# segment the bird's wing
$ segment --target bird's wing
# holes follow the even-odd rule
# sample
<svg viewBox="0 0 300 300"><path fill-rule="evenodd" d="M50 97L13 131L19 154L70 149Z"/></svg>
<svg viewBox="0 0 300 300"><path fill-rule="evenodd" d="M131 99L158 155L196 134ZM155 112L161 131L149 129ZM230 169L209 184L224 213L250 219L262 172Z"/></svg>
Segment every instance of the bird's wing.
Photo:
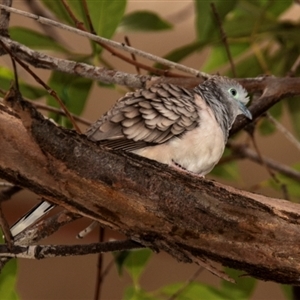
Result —
<svg viewBox="0 0 300 300"><path fill-rule="evenodd" d="M87 130L86 134L88 138L94 141L104 141L100 143L115 149L134 150L150 145L160 144L165 142L176 136L180 136L185 132L191 130L197 126L199 122L198 106L195 103L193 93L183 88L169 84L159 84L143 90L139 90L127 94L116 103L115 106L104 115Z"/></svg>

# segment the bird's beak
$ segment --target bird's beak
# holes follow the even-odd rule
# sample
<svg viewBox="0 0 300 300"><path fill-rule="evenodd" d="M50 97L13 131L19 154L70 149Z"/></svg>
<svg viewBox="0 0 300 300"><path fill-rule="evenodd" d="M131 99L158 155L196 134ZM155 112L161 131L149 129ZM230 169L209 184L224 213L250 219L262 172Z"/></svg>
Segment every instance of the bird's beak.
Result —
<svg viewBox="0 0 300 300"><path fill-rule="evenodd" d="M252 120L252 115L250 111L248 109L243 103L239 102L239 107L240 111L249 119Z"/></svg>

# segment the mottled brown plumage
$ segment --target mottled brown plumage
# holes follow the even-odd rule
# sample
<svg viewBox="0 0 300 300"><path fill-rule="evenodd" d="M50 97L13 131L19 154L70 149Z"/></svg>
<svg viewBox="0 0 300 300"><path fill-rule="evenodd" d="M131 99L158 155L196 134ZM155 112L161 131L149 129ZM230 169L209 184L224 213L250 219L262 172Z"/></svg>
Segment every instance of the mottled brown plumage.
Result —
<svg viewBox="0 0 300 300"><path fill-rule="evenodd" d="M105 145L115 149L134 150L151 145L164 143L175 136L179 136L185 132L194 129L198 124L198 109L196 104L189 100L194 97L191 92L183 88L169 84L160 84L149 88L148 90L140 90L133 92L127 94L117 102L113 108L106 113L103 117L93 124L86 133L89 138L96 141L102 140Z"/></svg>

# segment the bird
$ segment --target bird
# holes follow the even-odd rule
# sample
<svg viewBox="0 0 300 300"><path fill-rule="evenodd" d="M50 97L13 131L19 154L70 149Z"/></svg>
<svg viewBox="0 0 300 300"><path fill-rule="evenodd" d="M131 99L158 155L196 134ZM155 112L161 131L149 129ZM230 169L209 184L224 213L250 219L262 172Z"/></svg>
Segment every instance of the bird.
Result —
<svg viewBox="0 0 300 300"><path fill-rule="evenodd" d="M229 136L229 132L238 115L242 114L251 120L253 116L246 106L249 101L247 91L236 81L224 76L212 75L202 83L192 89L187 89L178 85L167 83L157 83L149 87L130 92L118 100L112 108L108 111L87 130L85 134L91 140L112 149L128 151L147 158L167 165L179 171L193 174L203 177L211 171L220 159L224 151ZM31 210L11 227L12 236L15 236L35 222L52 209L55 205L47 201L43 201Z"/></svg>

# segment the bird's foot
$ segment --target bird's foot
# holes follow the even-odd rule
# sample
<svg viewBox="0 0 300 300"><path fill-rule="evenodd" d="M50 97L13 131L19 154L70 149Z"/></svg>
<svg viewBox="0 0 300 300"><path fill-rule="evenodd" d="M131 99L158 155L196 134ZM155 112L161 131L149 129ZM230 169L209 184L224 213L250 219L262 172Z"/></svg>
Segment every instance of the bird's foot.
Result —
<svg viewBox="0 0 300 300"><path fill-rule="evenodd" d="M187 173L192 175L195 176L202 178L205 178L205 176L188 170L173 160L172 161L171 167L175 168L174 169L183 173Z"/></svg>

